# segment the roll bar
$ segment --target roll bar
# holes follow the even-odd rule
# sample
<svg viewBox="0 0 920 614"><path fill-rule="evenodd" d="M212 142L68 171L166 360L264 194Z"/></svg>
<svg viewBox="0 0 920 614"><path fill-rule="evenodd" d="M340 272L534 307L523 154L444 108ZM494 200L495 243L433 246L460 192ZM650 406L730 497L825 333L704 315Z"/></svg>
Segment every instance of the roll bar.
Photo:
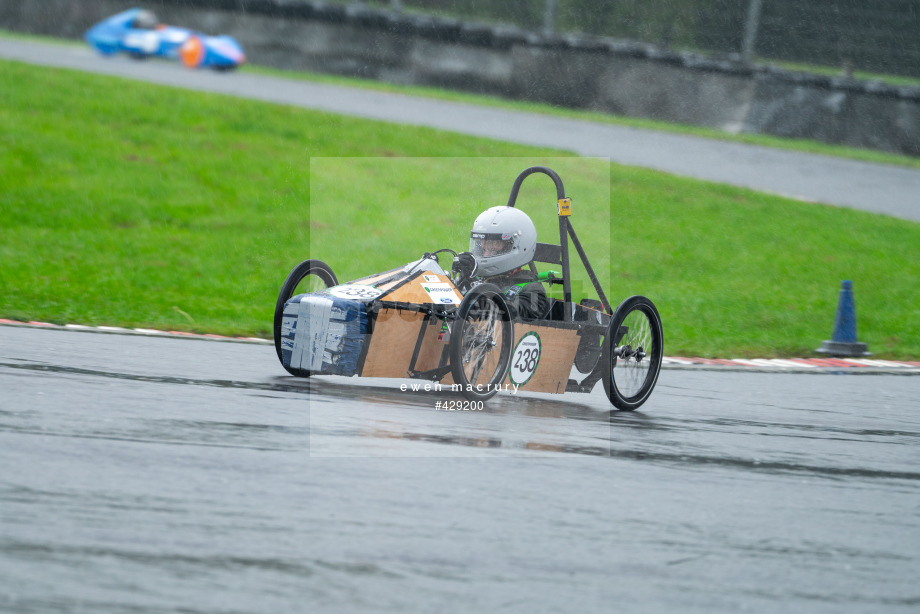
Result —
<svg viewBox="0 0 920 614"><path fill-rule="evenodd" d="M557 197L561 258L563 274L564 319L571 322L574 318L574 309L572 305L570 272L568 248L568 241L569 235L582 261L606 312L611 315L613 311L605 295L570 222L571 210L570 199L566 197L562 180L556 172L544 166L532 166L521 172L515 180L510 193L507 206L515 207L518 194L521 186L525 178L536 173L541 173L550 177L555 184Z"/></svg>
<svg viewBox="0 0 920 614"><path fill-rule="evenodd" d="M515 207L515 205L519 190L525 178L534 173L542 173L548 175L553 181L555 185L557 193L557 200L561 200L566 198L562 181L558 174L553 170L543 166L534 166L526 169L519 174L512 187L507 206L511 207Z"/></svg>

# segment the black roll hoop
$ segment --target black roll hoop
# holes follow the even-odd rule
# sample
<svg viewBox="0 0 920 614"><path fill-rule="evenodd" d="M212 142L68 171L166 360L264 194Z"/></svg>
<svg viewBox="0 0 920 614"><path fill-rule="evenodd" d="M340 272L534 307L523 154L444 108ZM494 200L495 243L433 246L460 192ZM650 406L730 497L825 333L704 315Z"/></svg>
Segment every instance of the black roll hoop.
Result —
<svg viewBox="0 0 920 614"><path fill-rule="evenodd" d="M519 190L525 178L532 174L537 173L545 174L551 178L555 184L557 195L557 201L566 198L563 183L558 174L550 168L542 166L532 166L521 172L516 179L512 187L507 206L511 207L515 207L515 205Z"/></svg>

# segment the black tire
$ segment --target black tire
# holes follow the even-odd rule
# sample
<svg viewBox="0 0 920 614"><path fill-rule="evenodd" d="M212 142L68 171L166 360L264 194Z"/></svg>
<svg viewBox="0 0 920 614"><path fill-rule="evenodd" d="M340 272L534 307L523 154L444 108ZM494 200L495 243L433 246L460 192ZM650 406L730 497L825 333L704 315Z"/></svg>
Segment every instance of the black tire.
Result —
<svg viewBox="0 0 920 614"><path fill-rule="evenodd" d="M604 389L611 403L619 409L629 411L635 410L645 402L653 391L659 375L663 353L663 335L660 317L652 301L642 296L633 296L622 302L614 312L605 337L602 358L607 370L602 379Z"/></svg>
<svg viewBox="0 0 920 614"><path fill-rule="evenodd" d="M300 369L293 369L284 365L282 356L281 343L281 331L284 308L285 304L291 297L295 296L295 292L303 280L311 276L314 278L304 291L308 292L318 289L317 284L321 282L324 288L338 285L337 279L331 268L325 263L319 260L306 260L294 267L287 277L279 294L274 313L274 340L277 356L283 367L291 374L304 377L309 377L311 372Z"/></svg>
<svg viewBox="0 0 920 614"><path fill-rule="evenodd" d="M508 307L498 287L492 284L481 284L468 292L459 305L456 320L452 323L449 350L450 366L454 384L459 385L461 393L470 401L486 401L496 394L508 370L513 340L513 327Z"/></svg>

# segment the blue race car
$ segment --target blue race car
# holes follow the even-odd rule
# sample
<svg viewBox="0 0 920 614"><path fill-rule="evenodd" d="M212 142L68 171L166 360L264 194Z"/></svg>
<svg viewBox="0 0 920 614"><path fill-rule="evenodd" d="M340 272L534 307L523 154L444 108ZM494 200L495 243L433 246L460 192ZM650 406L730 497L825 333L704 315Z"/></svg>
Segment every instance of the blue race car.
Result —
<svg viewBox="0 0 920 614"><path fill-rule="evenodd" d="M177 59L190 68L206 67L218 70L232 70L245 62L245 56L239 43L231 36L210 36L192 30L161 24L152 11L134 8L112 16L95 25L86 32L84 40L104 56L126 51L132 58L143 59L153 56Z"/></svg>

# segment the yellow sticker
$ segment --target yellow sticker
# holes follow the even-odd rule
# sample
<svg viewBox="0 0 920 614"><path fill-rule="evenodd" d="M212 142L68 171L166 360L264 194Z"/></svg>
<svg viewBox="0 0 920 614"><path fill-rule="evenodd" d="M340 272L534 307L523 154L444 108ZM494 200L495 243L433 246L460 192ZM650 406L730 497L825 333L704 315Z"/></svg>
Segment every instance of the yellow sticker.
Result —
<svg viewBox="0 0 920 614"><path fill-rule="evenodd" d="M571 199L569 198L558 199L558 216L571 216Z"/></svg>

